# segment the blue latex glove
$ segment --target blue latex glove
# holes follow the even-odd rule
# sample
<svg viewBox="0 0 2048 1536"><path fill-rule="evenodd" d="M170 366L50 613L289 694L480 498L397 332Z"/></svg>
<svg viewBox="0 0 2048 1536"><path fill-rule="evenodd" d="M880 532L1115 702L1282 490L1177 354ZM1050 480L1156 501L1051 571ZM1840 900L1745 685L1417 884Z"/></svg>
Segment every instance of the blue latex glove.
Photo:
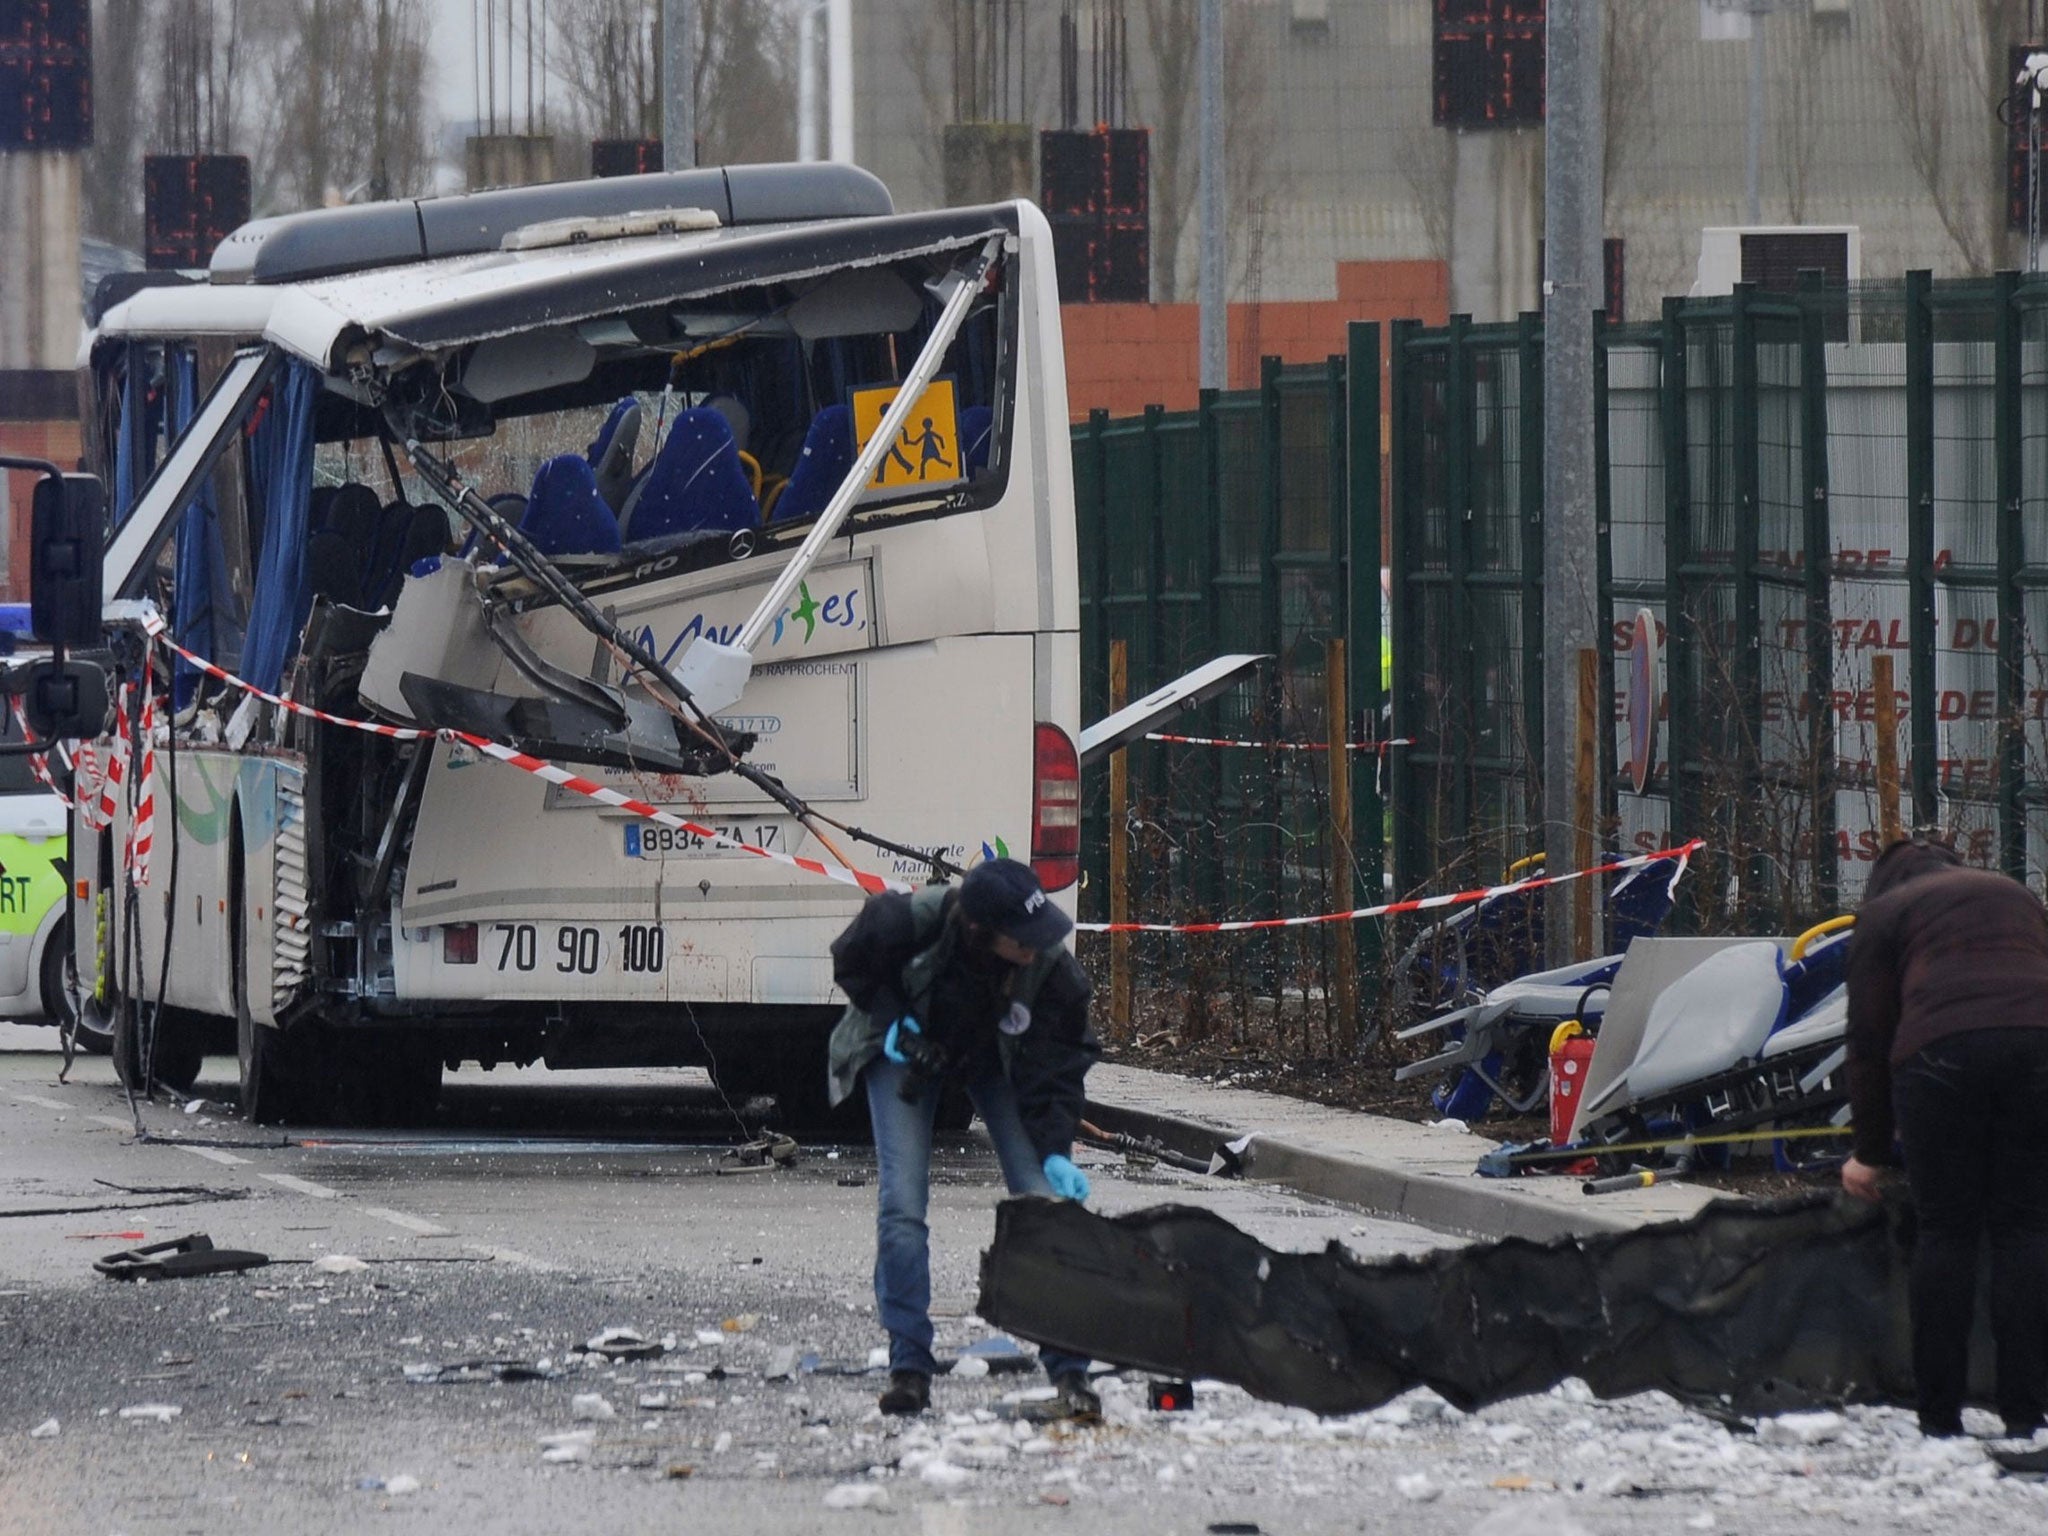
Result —
<svg viewBox="0 0 2048 1536"><path fill-rule="evenodd" d="M921 1027L914 1016L907 1014L890 1025L882 1046L883 1054L891 1061L900 1065L909 1065L909 1058L899 1047L899 1031L914 1035L922 1033Z"/></svg>
<svg viewBox="0 0 2048 1536"><path fill-rule="evenodd" d="M1062 1198L1077 1201L1085 1201L1090 1193L1089 1181L1079 1168L1066 1156L1054 1154L1046 1157L1043 1162L1043 1171L1055 1194Z"/></svg>

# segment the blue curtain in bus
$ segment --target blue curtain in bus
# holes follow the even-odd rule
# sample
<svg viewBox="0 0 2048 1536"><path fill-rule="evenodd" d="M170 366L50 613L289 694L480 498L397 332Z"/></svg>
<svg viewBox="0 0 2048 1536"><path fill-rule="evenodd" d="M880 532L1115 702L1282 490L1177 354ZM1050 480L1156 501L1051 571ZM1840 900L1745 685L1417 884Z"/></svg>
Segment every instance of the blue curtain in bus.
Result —
<svg viewBox="0 0 2048 1536"><path fill-rule="evenodd" d="M151 470L156 435L148 429L148 354L145 344L131 342L124 347L125 361L122 377L111 520L114 527L124 522Z"/></svg>
<svg viewBox="0 0 2048 1536"><path fill-rule="evenodd" d="M176 637L188 648L209 660L218 657L221 622L225 615L225 559L210 475L181 516L176 547L174 613ZM173 442L184 434L200 404L199 373L196 353L181 350L169 361L167 386L170 435ZM201 675L193 664L181 658L176 661L175 696L179 709L189 703Z"/></svg>
<svg viewBox="0 0 2048 1536"><path fill-rule="evenodd" d="M322 381L312 366L291 359L280 374L267 410L251 444L253 491L262 513L262 542L247 634L242 653L242 675L261 689L276 691L310 608L305 559L314 455L314 408Z"/></svg>

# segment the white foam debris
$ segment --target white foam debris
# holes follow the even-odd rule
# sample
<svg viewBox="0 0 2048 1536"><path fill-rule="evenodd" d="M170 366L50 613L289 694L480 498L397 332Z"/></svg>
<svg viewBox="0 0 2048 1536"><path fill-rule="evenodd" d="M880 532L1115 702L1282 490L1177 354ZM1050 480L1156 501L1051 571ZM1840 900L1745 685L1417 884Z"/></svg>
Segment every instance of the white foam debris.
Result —
<svg viewBox="0 0 2048 1536"><path fill-rule="evenodd" d="M599 1393L574 1394L571 1400L571 1413L573 1418L582 1421L606 1421L615 1417L616 1410L609 1400Z"/></svg>
<svg viewBox="0 0 2048 1536"><path fill-rule="evenodd" d="M366 1272L371 1266L360 1257L344 1254L328 1254L313 1260L309 1267L312 1272L323 1275L341 1275Z"/></svg>
<svg viewBox="0 0 2048 1536"><path fill-rule="evenodd" d="M60 1431L60 1421L55 1417L50 1417L38 1424L29 1431L29 1438L36 1439L46 1439L58 1437Z"/></svg>
<svg viewBox="0 0 2048 1536"><path fill-rule="evenodd" d="M1418 1471L1399 1475L1395 1480L1395 1487L1400 1496L1412 1502L1419 1503L1431 1502L1441 1497L1441 1490L1426 1473Z"/></svg>
<svg viewBox="0 0 2048 1536"><path fill-rule="evenodd" d="M1761 1444L1810 1446L1824 1444L1840 1438L1847 1424L1842 1414L1830 1411L1788 1413L1761 1420L1757 1427L1757 1438Z"/></svg>
<svg viewBox="0 0 2048 1536"><path fill-rule="evenodd" d="M579 1463L588 1461L594 1444L594 1430L563 1431L540 1437L543 1462L553 1464Z"/></svg>
<svg viewBox="0 0 2048 1536"><path fill-rule="evenodd" d="M824 1507L835 1510L878 1509L887 1507L887 1491L877 1483L841 1483L830 1488L823 1497Z"/></svg>
<svg viewBox="0 0 2048 1536"><path fill-rule="evenodd" d="M168 1423L183 1413L182 1406L159 1403L143 1403L123 1407L117 1412L120 1419L134 1421L147 1420L163 1423Z"/></svg>

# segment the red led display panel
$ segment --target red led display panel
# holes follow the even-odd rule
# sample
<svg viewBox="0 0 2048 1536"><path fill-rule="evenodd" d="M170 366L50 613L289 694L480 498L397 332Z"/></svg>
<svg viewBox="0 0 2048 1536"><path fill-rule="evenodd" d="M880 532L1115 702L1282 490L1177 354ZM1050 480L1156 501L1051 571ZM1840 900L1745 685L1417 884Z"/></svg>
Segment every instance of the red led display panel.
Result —
<svg viewBox="0 0 2048 1536"><path fill-rule="evenodd" d="M1546 0L1435 0L1433 43L1433 120L1436 125L1458 128L1505 128L1541 124L1544 114Z"/></svg>
<svg viewBox="0 0 2048 1536"><path fill-rule="evenodd" d="M145 199L145 264L151 271L206 268L219 242L251 217L251 175L248 157L212 155L208 156L146 156L144 163Z"/></svg>
<svg viewBox="0 0 2048 1536"><path fill-rule="evenodd" d="M1094 131L1048 130L1040 134L1041 205L1053 228L1056 271L1062 299L1067 302L1143 302L1149 298L1149 129L1099 129Z"/></svg>
<svg viewBox="0 0 2048 1536"><path fill-rule="evenodd" d="M92 142L91 35L90 0L7 0L0 8L0 151L80 149Z"/></svg>
<svg viewBox="0 0 2048 1536"><path fill-rule="evenodd" d="M664 169L662 140L657 139L601 139L592 141L592 176L600 178L626 176L660 172Z"/></svg>

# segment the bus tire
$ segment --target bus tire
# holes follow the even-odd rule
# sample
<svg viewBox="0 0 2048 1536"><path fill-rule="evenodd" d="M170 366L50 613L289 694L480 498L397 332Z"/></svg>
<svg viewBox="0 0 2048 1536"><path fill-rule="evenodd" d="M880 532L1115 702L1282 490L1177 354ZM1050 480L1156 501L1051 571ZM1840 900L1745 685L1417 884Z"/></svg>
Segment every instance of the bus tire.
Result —
<svg viewBox="0 0 2048 1536"><path fill-rule="evenodd" d="M71 930L68 917L59 921L47 938L40 966L39 988L45 1016L61 1030L69 1030L78 1048L90 1054L111 1055L113 1039L95 1010L86 1017L76 1017L67 983L67 964L70 958Z"/></svg>
<svg viewBox="0 0 2048 1536"><path fill-rule="evenodd" d="M122 997L116 1001L110 1047L119 1079L133 1092L146 1095L152 1086L161 1086L179 1095L190 1092L203 1066L204 1044L197 1031L166 1010L152 1010L157 1036L154 1047L152 1081L145 1081L142 1030L143 1011L147 1004Z"/></svg>
<svg viewBox="0 0 2048 1536"><path fill-rule="evenodd" d="M281 1031L254 1021L244 988L238 980L235 990L238 1075L241 1107L245 1117L251 1124L285 1124L299 1117L299 1096L286 1065L289 1051Z"/></svg>

